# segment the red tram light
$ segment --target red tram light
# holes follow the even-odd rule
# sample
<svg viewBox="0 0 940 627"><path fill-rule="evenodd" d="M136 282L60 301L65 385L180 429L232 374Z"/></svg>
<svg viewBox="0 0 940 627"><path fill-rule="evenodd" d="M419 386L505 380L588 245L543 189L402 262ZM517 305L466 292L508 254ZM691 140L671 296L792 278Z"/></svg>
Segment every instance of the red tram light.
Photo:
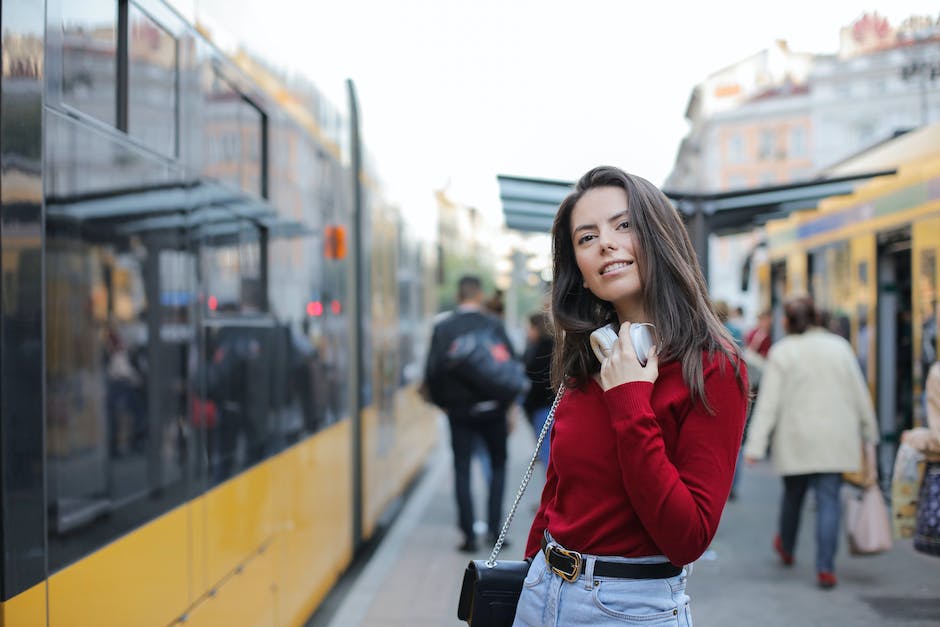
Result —
<svg viewBox="0 0 940 627"><path fill-rule="evenodd" d="M331 303L330 307L333 314L338 315L342 312L342 307L340 301L334 299Z"/></svg>
<svg viewBox="0 0 940 627"><path fill-rule="evenodd" d="M323 313L323 304L319 301L311 301L307 303L306 310L307 314L312 317L320 317Z"/></svg>
<svg viewBox="0 0 940 627"><path fill-rule="evenodd" d="M207 303L210 310L215 312L218 308L218 301L217 297L213 296L209 296Z"/></svg>

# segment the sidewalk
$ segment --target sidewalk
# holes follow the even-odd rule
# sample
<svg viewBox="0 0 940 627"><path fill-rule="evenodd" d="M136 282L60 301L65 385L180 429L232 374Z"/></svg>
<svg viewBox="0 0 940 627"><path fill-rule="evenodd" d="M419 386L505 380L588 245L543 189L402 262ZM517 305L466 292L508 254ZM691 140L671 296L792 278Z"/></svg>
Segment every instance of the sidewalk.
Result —
<svg viewBox="0 0 940 627"><path fill-rule="evenodd" d="M940 625L940 560L913 552L909 542L898 542L892 552L862 559L847 555L842 538L836 568L840 586L828 592L816 588L813 567L813 516L811 498L806 505L794 568L780 567L770 546L775 524L780 487L768 464L744 469L738 500L727 505L720 529L709 551L695 564L689 587L696 626L745 627L839 626L882 627L889 625L924 627ZM469 558L487 558L492 546L473 556L457 552L460 536L456 528L451 459L446 421L440 418L441 441L407 503L331 617L308 627L437 627L443 625L464 625L456 619L456 604L464 568ZM507 512L535 443L529 424L519 424L509 439L509 464L506 494ZM509 533L511 545L500 554L507 559L520 559L542 483L538 467ZM474 484L477 518L482 516L485 493L482 476L475 471Z"/></svg>

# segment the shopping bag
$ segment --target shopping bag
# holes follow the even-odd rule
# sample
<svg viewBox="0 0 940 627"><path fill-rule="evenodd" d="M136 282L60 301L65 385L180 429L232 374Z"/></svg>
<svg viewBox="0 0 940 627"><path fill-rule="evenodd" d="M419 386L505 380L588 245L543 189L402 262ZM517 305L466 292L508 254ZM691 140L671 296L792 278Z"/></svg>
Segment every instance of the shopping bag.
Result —
<svg viewBox="0 0 940 627"><path fill-rule="evenodd" d="M892 545L891 524L887 508L880 489L876 484L862 489L846 485L845 514L846 528L850 553L854 555L874 555L891 549Z"/></svg>
<svg viewBox="0 0 940 627"><path fill-rule="evenodd" d="M924 454L908 444L901 443L898 448L893 470L891 492L893 538L898 539L905 539L913 537L915 528L918 505L918 497L925 466Z"/></svg>
<svg viewBox="0 0 940 627"><path fill-rule="evenodd" d="M914 535L913 547L918 551L930 555L940 557L940 463L932 463L927 466L923 479L918 506L916 528Z"/></svg>
<svg viewBox="0 0 940 627"><path fill-rule="evenodd" d="M862 488L866 488L877 483L876 451L874 443L867 443L863 442L861 446L861 466L858 472L847 472L843 473L843 480L855 486Z"/></svg>

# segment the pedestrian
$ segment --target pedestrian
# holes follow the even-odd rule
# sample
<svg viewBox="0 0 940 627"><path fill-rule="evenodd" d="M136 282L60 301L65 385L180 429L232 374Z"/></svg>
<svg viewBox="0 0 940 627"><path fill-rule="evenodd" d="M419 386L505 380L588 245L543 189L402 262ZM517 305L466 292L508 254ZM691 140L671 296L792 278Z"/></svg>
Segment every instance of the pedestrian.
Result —
<svg viewBox="0 0 940 627"><path fill-rule="evenodd" d="M523 407L536 435L540 433L548 416L554 397L551 385L550 368L554 343L550 327L551 323L550 317L544 310L530 314L527 332L527 345L524 357L526 372L532 384L523 402ZM550 447L549 437L543 441L537 456L547 470Z"/></svg>
<svg viewBox="0 0 940 627"><path fill-rule="evenodd" d="M475 552L478 548L474 525L473 502L470 483L470 466L475 440L478 436L485 444L490 464L487 526L490 538L494 540L501 523L507 449L507 411L509 402L493 398L480 386L472 384L460 375L463 368L447 368L447 353L456 339L476 331L489 331L500 341L509 359L516 359L502 322L483 307L484 295L480 278L468 274L458 281L457 308L434 325L425 371L425 380L431 401L445 411L450 426L455 478L455 489L459 526L464 538L458 549L464 552Z"/></svg>
<svg viewBox="0 0 940 627"><path fill-rule="evenodd" d="M837 583L834 562L838 541L841 512L840 492L843 472L857 472L861 469L863 441L875 444L877 437L875 414L869 393L851 346L845 339L816 325L818 318L812 297L798 296L788 299L784 305L784 327L787 335L771 346L761 378L761 385L744 448L746 461L751 464L765 457L770 442L776 472L782 476L783 488L778 527L773 546L784 566L792 566L803 499L808 489L814 490L816 506L816 569L818 586L832 589Z"/></svg>
<svg viewBox="0 0 940 627"><path fill-rule="evenodd" d="M756 398L759 389L760 379L771 343L771 328L772 318L769 309L759 313L757 325L746 334L743 339L744 347L744 356L752 398ZM743 472L744 460L742 448L739 454L732 484L729 500L733 501L738 499L740 479ZM747 436L753 405L751 403L745 425L744 440ZM721 314L719 309L719 318Z"/></svg>
<svg viewBox="0 0 940 627"><path fill-rule="evenodd" d="M760 312L757 320L757 324L745 334L744 341L746 349L753 351L763 358L766 358L772 342L772 312L768 309Z"/></svg>
<svg viewBox="0 0 940 627"><path fill-rule="evenodd" d="M555 334L552 374L554 384L566 386L556 410L548 469L540 505L529 533L525 554L531 563L517 609L514 625L647 625L660 619L679 625L692 625L686 590L687 566L702 555L714 536L730 487L745 417L748 387L737 346L714 314L696 255L679 214L657 187L643 179L606 165L587 172L559 207L552 229L553 259L552 311ZM632 323L653 323L657 344L642 367L629 338ZM620 335L601 364L588 342L593 329L609 323L617 324Z"/></svg>
<svg viewBox="0 0 940 627"><path fill-rule="evenodd" d="M902 431L900 441L926 456L928 461L932 463L940 463L940 361L936 361L929 370L925 386L925 392L927 404L926 426L916 427Z"/></svg>
<svg viewBox="0 0 940 627"><path fill-rule="evenodd" d="M736 344L743 349L744 343L744 338L742 332L738 326L732 322L730 315L731 311L727 302L723 300L714 300L714 311L718 318L726 328Z"/></svg>

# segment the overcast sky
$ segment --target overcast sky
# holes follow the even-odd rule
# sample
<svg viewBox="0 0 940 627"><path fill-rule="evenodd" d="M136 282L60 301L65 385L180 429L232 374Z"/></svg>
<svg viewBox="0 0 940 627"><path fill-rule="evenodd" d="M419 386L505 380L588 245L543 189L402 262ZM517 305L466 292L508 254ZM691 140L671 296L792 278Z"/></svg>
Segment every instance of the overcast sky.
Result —
<svg viewBox="0 0 940 627"><path fill-rule="evenodd" d="M661 185L670 172L680 140L688 130L684 114L691 88L709 74L785 38L795 51L835 52L840 28L865 12L877 11L895 23L912 14L939 15L937 0L850 1L788 0L776 4L737 0L713 0L707 3L598 0L215 0L180 0L176 3L209 24L218 40L238 41L283 69L304 74L345 109L344 80L352 77L357 84L366 142L393 197L406 204L431 203L431 190L448 185L452 197L497 216L500 208L495 178L498 173L569 180L600 163L617 165Z"/></svg>

